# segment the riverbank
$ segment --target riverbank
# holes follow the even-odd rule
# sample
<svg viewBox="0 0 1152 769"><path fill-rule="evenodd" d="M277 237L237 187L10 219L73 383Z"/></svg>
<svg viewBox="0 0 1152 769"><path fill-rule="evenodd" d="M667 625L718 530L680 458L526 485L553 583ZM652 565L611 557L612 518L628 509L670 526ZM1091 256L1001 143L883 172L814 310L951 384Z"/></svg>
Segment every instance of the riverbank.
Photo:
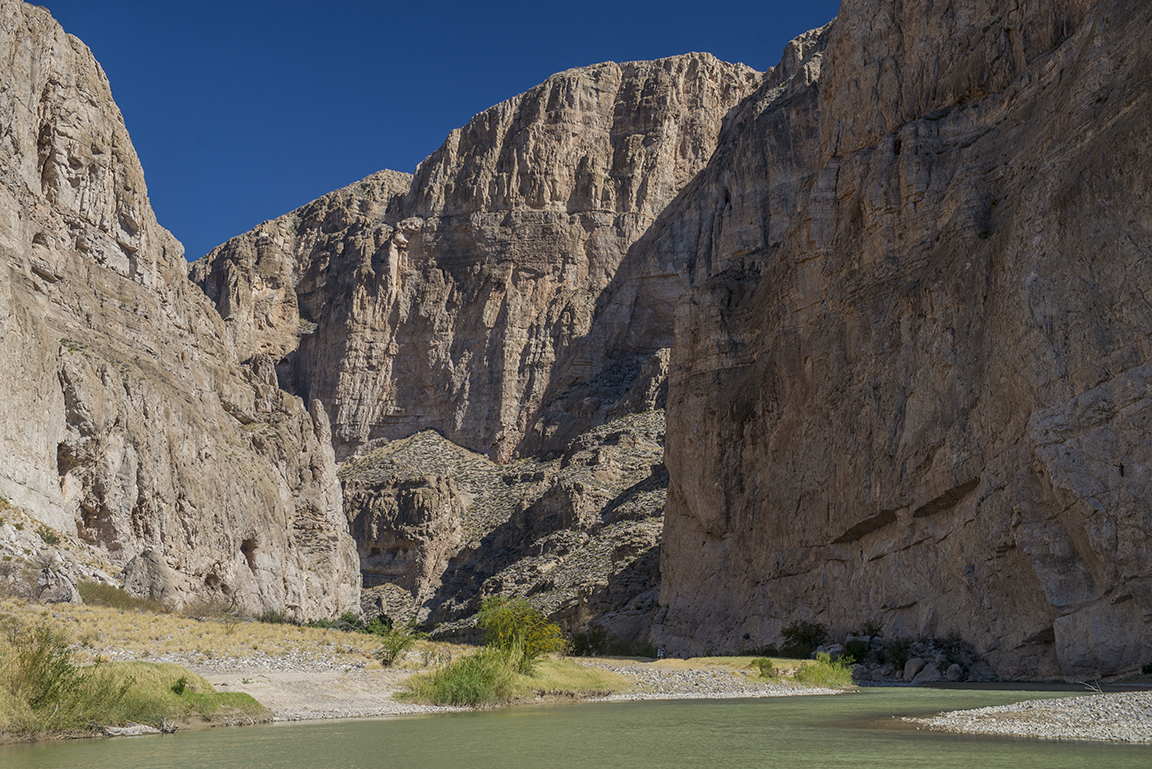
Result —
<svg viewBox="0 0 1152 769"><path fill-rule="evenodd" d="M248 693L271 711L276 721L399 716L458 711L468 709L415 704L395 699L414 670L349 667L322 661L301 659L290 662L269 658L249 658L201 664L185 660L183 664L209 681L219 691ZM540 692L511 703L524 704L546 701L613 701L671 699L722 699L837 694L840 690L763 681L736 667L708 659L647 661L627 659L577 659L579 665L605 669L620 676L626 684L619 692Z"/></svg>
<svg viewBox="0 0 1152 769"><path fill-rule="evenodd" d="M1032 700L1008 705L950 712L927 718L904 718L908 722L922 725L933 730L969 734L989 734L1057 740L1091 740L1128 743L1152 743L1152 691L1098 694L1080 697Z"/></svg>

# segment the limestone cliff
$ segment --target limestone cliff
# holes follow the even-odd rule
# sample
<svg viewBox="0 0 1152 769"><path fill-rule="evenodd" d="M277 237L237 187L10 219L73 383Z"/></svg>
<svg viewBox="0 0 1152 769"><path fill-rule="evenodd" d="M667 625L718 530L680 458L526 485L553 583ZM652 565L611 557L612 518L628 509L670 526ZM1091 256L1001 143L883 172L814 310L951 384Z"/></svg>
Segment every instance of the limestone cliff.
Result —
<svg viewBox="0 0 1152 769"><path fill-rule="evenodd" d="M1152 478L1149 474L1152 355L1150 154L1152 6L1128 2L962 2L945 5L846 0L833 27L792 47L780 72L737 109L712 161L655 225L668 231L652 247L691 276L692 288L679 302L669 384L667 461L670 478L662 568L661 616L653 637L677 652L747 648L778 641L782 627L797 619L820 621L843 633L876 622L890 636L962 636L1005 675L1089 676L1131 671L1152 657Z"/></svg>
<svg viewBox="0 0 1152 769"><path fill-rule="evenodd" d="M1148 118L1152 79L1148 3L966 0L942 5L846 0L834 24L798 38L764 76L702 55L573 70L474 118L409 177L385 171L226 243L192 269L243 358L263 352L291 391L328 404L337 456L388 462L421 429L502 462L568 454L588 429L656 401L667 373L667 494L659 610L650 636L674 653L747 649L775 642L794 619L824 622L839 634L875 624L889 636L962 637L1004 675L1087 676L1129 671L1152 658L1148 377L1150 369ZM466 525L478 494L450 472L408 470L348 478L350 511L369 574L396 589L376 597L390 606L451 620L485 590L546 583L515 566L545 552L518 552L512 562ZM506 512L499 548L540 542L530 518ZM586 518L570 496L570 532Z"/></svg>
<svg viewBox="0 0 1152 769"><path fill-rule="evenodd" d="M419 167L413 179L385 171L229 241L193 266L192 276L216 303L242 356L264 351L280 361L281 380L296 392L328 404L338 458L345 458L371 440L402 438L424 429L436 429L451 441L503 461L514 455L563 450L570 439L604 419L654 353L671 344L671 309L680 286L670 293L658 275L633 276L605 316L602 305L620 264L656 217L708 161L727 112L756 86L759 74L704 54L691 54L652 62L610 63L562 72L526 93L491 108L457 131ZM643 316L631 316L626 300L645 292L659 297Z"/></svg>
<svg viewBox="0 0 1152 769"><path fill-rule="evenodd" d="M470 636L469 621L483 598L495 594L523 596L570 631L582 629L592 620L620 639L634 640L646 627L658 594L659 542L667 482L663 461L664 417L662 409L621 417L578 436L562 456L549 460L526 458L500 466L429 431L392 442L345 464L340 470L352 532L358 543L364 577L365 614L386 613L395 620L417 619L443 637Z"/></svg>
<svg viewBox="0 0 1152 769"><path fill-rule="evenodd" d="M234 356L218 313L187 276L182 247L156 220L149 204L142 171L104 73L85 46L60 28L45 10L13 0L0 0L0 357L7 372L0 393L0 495L60 532L75 534L122 568L129 586L175 605L196 601L234 602L245 611L277 610L299 618L326 616L357 607L359 579L355 550L346 528L326 412L278 389L268 356Z"/></svg>

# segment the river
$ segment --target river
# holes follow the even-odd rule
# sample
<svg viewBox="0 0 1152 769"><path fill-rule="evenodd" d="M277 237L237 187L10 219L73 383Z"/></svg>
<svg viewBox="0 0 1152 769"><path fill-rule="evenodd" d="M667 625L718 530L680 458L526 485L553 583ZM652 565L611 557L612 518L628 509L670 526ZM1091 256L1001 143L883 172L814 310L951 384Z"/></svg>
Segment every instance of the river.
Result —
<svg viewBox="0 0 1152 769"><path fill-rule="evenodd" d="M1055 694L1050 692L876 688L834 696L733 700L695 700L589 703L516 707L489 711L374 720L329 721L190 731L169 736L73 741L0 747L0 766L9 769L230 769L377 769L385 767L424 769L511 767L530 769L619 767L623 768L782 767L797 769L928 767L935 769L1053 769L1096 766L1117 769L1152 766L1152 746L1140 746L943 734L912 729L893 716L930 714L944 710L1001 704Z"/></svg>

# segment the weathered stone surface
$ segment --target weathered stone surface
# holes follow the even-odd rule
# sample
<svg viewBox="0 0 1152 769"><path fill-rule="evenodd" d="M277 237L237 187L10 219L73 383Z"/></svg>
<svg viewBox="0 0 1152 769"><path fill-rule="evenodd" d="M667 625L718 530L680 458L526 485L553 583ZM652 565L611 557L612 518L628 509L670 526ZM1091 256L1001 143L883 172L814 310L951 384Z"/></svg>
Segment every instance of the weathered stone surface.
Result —
<svg viewBox="0 0 1152 769"><path fill-rule="evenodd" d="M82 42L66 34L44 10L12 0L0 0L0 311L0 359L7 370L0 403L0 495L63 534L75 533L119 567L135 563L130 575L152 574L159 582L134 582L140 592L160 593L177 606L190 600L225 600L253 612L271 608L304 619L356 608L359 579L353 543L347 533L326 415L320 407L310 414L299 399L277 390L267 363L248 355L239 360L226 343L225 327L212 305L186 277L182 246L157 223L148 201L143 174L102 70Z"/></svg>
<svg viewBox="0 0 1152 769"><path fill-rule="evenodd" d="M759 82L759 73L699 53L651 62L607 63L559 73L542 85L479 114L419 166L414 178L384 171L225 243L191 268L193 277L216 303L243 358L262 350L277 359L282 382L308 399L319 398L330 407L337 457L343 459L370 440L402 438L432 428L454 442L502 461L514 456L564 450L570 439L601 422L654 354L671 345L672 309L683 284L678 276L650 270L618 276L618 268L656 217L712 155L725 115ZM637 393L651 407L657 394Z"/></svg>
<svg viewBox="0 0 1152 769"><path fill-rule="evenodd" d="M623 417L580 436L563 456L552 460L526 459L500 466L429 431L387 444L347 462L341 470L345 491L345 505L359 549L365 584L365 613L384 613L401 622L414 618L428 625L442 625L438 634L459 637L472 633L468 621L484 597L495 594L523 596L570 631L584 628L593 619L619 638L634 639L645 630L656 601L659 580L658 547L667 476L663 467L663 411Z"/></svg>
<svg viewBox="0 0 1152 769"><path fill-rule="evenodd" d="M678 307L668 398L669 497L663 550L662 619L652 638L678 654L774 642L792 619L820 620L838 633L878 621L888 637L961 635L1004 676L1088 676L1132 671L1152 655L1152 484L1149 437L1152 308L1142 287L1152 284L1149 147L1152 9L1144 3L956 3L944 8L848 0L833 28L793 48L762 88L737 109L710 164L652 228L665 231L651 246L691 276L693 285Z"/></svg>
<svg viewBox="0 0 1152 769"><path fill-rule="evenodd" d="M935 663L928 663L911 679L913 683L922 683L937 682L944 678Z"/></svg>
<svg viewBox="0 0 1152 769"><path fill-rule="evenodd" d="M73 582L68 575L58 569L45 567L38 576L36 586L36 599L45 604L62 603L78 604L83 602Z"/></svg>

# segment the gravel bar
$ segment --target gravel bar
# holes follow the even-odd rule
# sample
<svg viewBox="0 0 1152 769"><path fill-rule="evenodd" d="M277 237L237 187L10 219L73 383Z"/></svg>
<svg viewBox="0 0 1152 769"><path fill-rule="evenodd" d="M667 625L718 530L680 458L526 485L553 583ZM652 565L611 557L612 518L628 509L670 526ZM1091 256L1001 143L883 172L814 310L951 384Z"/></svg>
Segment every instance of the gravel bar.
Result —
<svg viewBox="0 0 1152 769"><path fill-rule="evenodd" d="M598 663L580 663L609 670L631 680L634 686L631 691L597 698L593 701L622 701L676 699L718 699L774 697L827 694L839 694L840 690L812 687L805 687L749 681L745 677L726 671L715 671L692 669L665 669L636 666L621 666Z"/></svg>
<svg viewBox="0 0 1152 769"><path fill-rule="evenodd" d="M1032 700L1009 705L950 712L927 718L905 718L906 721L925 725L932 729L960 733L1008 735L1060 740L1091 740L1130 743L1152 743L1152 691L1100 694L1082 697Z"/></svg>

